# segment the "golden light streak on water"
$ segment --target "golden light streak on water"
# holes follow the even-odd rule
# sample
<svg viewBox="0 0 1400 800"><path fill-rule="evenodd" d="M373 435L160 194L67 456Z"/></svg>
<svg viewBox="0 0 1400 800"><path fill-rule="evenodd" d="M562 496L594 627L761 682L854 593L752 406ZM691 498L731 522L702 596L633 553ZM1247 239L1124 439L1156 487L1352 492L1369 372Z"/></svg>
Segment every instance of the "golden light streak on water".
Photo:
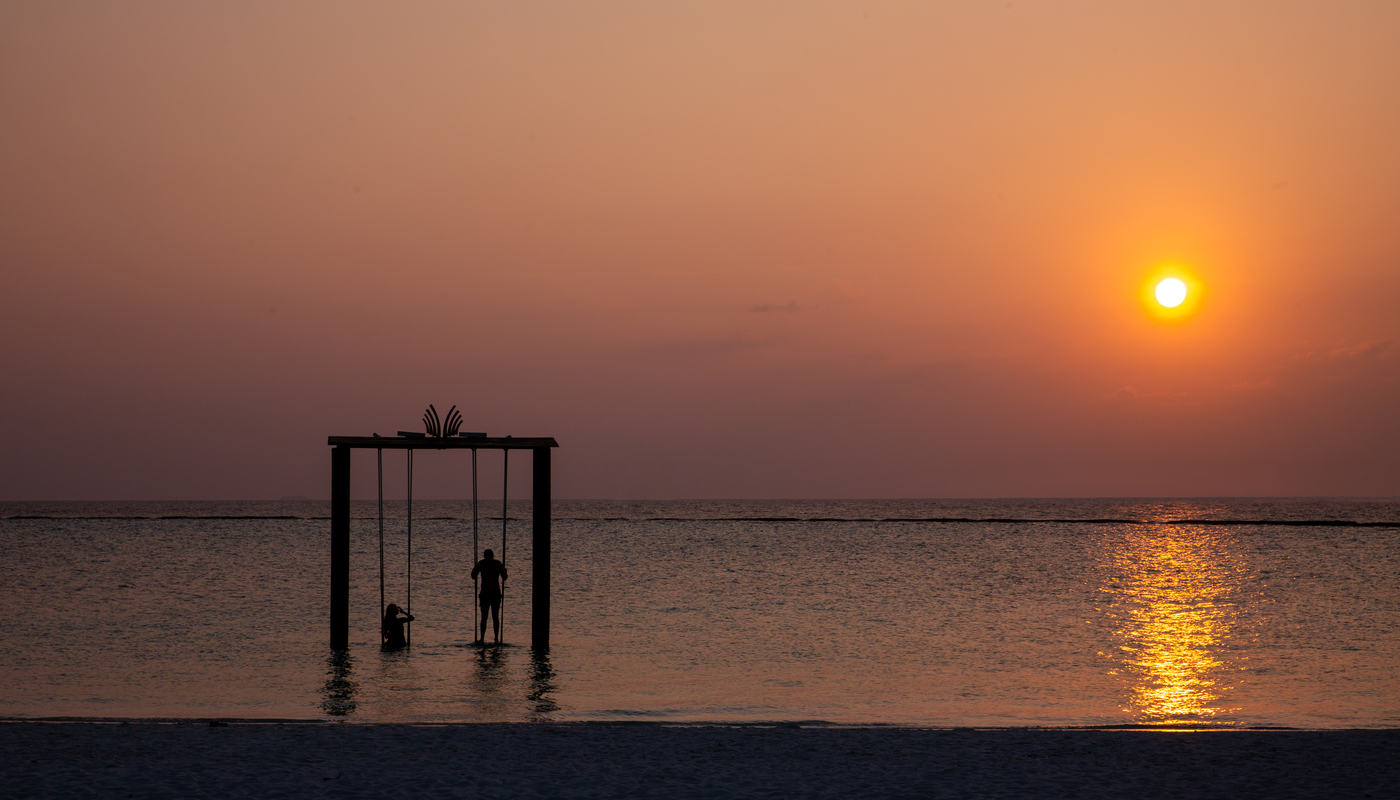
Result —
<svg viewBox="0 0 1400 800"><path fill-rule="evenodd" d="M1228 707L1226 698L1231 688L1231 675L1241 667L1230 660L1230 641L1240 621L1243 570L1242 559L1226 533L1190 525L1134 528L1108 547L1107 557L1110 579L1104 589L1110 596L1109 612L1115 619L1116 653L1109 654L1117 664L1112 672L1126 680L1127 700L1123 710L1139 723L1207 722L1240 709Z"/></svg>

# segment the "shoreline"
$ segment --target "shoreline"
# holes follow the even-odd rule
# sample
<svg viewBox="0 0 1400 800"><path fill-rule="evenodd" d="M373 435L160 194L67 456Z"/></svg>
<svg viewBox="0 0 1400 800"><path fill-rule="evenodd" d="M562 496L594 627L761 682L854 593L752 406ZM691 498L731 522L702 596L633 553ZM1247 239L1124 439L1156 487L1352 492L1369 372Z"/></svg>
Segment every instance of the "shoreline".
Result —
<svg viewBox="0 0 1400 800"><path fill-rule="evenodd" d="M10 755L0 766L0 796L38 798L83 796L178 797L228 796L453 797L500 791L520 797L828 797L1007 797L1056 795L1110 797L1236 797L1395 796L1400 790L1400 729L1300 730L1064 728L943 729L810 723L739 724L638 722L431 723L237 722L211 727L207 719L154 722L4 720L0 723L0 748Z"/></svg>

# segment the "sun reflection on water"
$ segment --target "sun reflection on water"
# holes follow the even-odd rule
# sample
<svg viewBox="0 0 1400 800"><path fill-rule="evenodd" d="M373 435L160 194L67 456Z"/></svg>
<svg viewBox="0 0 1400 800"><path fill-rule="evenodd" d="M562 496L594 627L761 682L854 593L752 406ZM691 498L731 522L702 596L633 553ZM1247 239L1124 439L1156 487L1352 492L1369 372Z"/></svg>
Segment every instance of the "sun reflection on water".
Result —
<svg viewBox="0 0 1400 800"><path fill-rule="evenodd" d="M1114 622L1114 652L1104 653L1116 663L1111 672L1126 681L1127 698L1124 709L1137 723L1158 724L1181 722L1229 724L1227 717L1240 709L1228 706L1231 678L1242 666L1231 662L1229 643L1240 623L1244 571L1240 554L1226 533L1194 526L1142 526L1128 530L1110 544L1104 556L1109 577L1102 591L1108 595L1107 612Z"/></svg>

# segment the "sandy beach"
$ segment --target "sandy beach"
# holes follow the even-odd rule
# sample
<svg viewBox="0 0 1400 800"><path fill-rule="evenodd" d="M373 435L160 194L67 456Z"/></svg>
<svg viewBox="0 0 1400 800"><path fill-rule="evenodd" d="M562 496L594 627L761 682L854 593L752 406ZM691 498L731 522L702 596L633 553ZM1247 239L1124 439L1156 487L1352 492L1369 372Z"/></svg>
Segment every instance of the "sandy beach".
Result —
<svg viewBox="0 0 1400 800"><path fill-rule="evenodd" d="M0 795L7 798L158 797L448 797L491 796L583 798L624 797L706 798L730 797L1400 797L1400 730L1167 732L1163 731L1058 729L942 730L808 726L669 726L650 724L382 725L247 722L212 728L206 720L162 723L8 721L0 725L0 748L7 754L0 769Z"/></svg>

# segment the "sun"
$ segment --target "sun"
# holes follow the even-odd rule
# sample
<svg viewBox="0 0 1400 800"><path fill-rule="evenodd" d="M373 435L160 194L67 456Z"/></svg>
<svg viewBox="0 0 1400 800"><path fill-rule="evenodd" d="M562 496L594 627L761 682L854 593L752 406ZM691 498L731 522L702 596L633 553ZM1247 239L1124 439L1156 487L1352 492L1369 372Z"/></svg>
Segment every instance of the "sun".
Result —
<svg viewBox="0 0 1400 800"><path fill-rule="evenodd" d="M1193 317L1199 312L1205 293L1205 285L1196 272L1178 263L1164 263L1153 269L1146 275L1141 287L1139 298L1143 308L1150 318L1162 322L1182 322Z"/></svg>
<svg viewBox="0 0 1400 800"><path fill-rule="evenodd" d="M1185 283L1177 278L1165 278L1157 284L1155 290L1155 298L1160 305L1167 308L1175 308L1179 306L1187 299L1188 289Z"/></svg>

